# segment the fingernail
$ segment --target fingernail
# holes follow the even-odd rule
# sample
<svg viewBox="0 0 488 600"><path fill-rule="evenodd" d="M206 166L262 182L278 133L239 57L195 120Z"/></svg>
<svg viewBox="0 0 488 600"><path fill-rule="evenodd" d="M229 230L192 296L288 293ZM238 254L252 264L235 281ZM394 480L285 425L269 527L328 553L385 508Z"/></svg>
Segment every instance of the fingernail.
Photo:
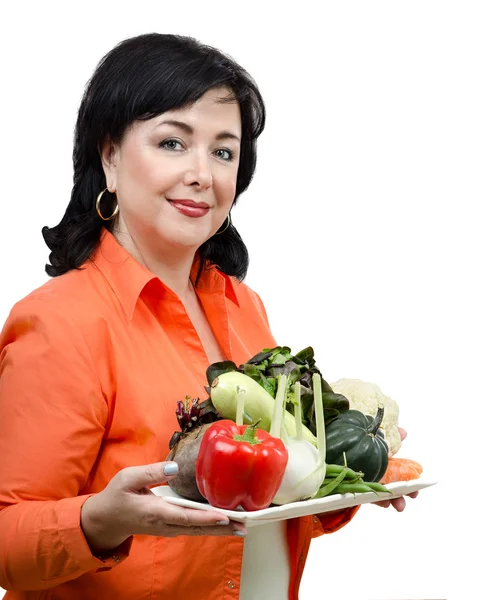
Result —
<svg viewBox="0 0 488 600"><path fill-rule="evenodd" d="M241 537L246 537L247 533L244 531L239 530L235 530L234 532L233 530L233 535Z"/></svg>
<svg viewBox="0 0 488 600"><path fill-rule="evenodd" d="M176 475L178 472L178 464L175 462L170 462L164 465L163 472L165 476L169 476Z"/></svg>
<svg viewBox="0 0 488 600"><path fill-rule="evenodd" d="M229 520L221 520L217 522L216 521L216 525L220 525L225 526L229 524Z"/></svg>

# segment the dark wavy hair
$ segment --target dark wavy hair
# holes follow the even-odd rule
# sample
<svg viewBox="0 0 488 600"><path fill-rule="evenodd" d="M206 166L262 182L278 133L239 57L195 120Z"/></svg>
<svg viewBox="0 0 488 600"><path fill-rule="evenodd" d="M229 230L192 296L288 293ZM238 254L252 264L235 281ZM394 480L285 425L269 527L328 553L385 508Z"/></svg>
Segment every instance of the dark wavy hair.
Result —
<svg viewBox="0 0 488 600"><path fill-rule="evenodd" d="M265 106L257 85L248 73L231 58L215 48L203 44L191 37L152 33L130 38L121 42L103 57L86 87L79 110L74 135L73 161L74 175L70 202L59 224L50 228L46 226L42 229L43 238L51 251L46 269L48 276L55 277L80 267L99 246L103 226L113 231L114 221L101 221L95 207L97 195L107 186L98 148L107 137L117 143L121 141L128 128L134 121L149 119L169 110L190 106L212 88L225 87L232 91L227 101L237 101L240 106L242 126L241 151L233 206L240 195L250 184L256 168L256 143L265 126ZM200 264L215 264L222 272L242 280L246 275L249 263L247 248L232 223L224 232L209 239L199 248ZM115 196L106 191L103 201L107 215L113 210Z"/></svg>

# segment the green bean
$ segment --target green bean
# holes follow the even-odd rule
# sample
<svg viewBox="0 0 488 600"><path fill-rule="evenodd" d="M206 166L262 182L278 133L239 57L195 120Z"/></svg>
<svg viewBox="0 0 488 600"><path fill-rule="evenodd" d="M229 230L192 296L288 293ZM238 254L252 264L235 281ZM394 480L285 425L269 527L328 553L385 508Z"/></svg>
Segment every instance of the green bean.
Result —
<svg viewBox="0 0 488 600"><path fill-rule="evenodd" d="M343 481L347 473L347 469L343 468L342 472L333 479L327 482L326 485L322 485L316 494L315 493L314 499L321 498L325 496L330 495L333 490Z"/></svg>
<svg viewBox="0 0 488 600"><path fill-rule="evenodd" d="M342 465L330 464L326 464L326 476L335 476L342 473L345 468L346 472L345 479L352 479L356 480L358 477L362 477L364 473L356 472L348 467Z"/></svg>
<svg viewBox="0 0 488 600"><path fill-rule="evenodd" d="M354 493L352 494L361 493L373 492L377 495L377 492L371 489L367 483L356 483L352 484L346 483L341 483L335 487L335 493L343 494L348 493Z"/></svg>
<svg viewBox="0 0 488 600"><path fill-rule="evenodd" d="M367 485L374 491L381 492L385 492L390 494L394 494L393 493L383 485L379 483L375 482L367 482Z"/></svg>
<svg viewBox="0 0 488 600"><path fill-rule="evenodd" d="M362 483L363 481L358 475L352 479L347 479L347 473L344 478L344 482L347 483L358 483L356 482ZM321 485L321 487L323 487L331 482L336 480L337 476L326 476L323 481Z"/></svg>
<svg viewBox="0 0 488 600"><path fill-rule="evenodd" d="M316 499L335 494L358 493L365 493L372 492L379 496L379 493L393 493L383 485L377 482L367 482L363 480L364 474L361 472L357 472L344 465L326 464L326 476L320 488L314 497Z"/></svg>

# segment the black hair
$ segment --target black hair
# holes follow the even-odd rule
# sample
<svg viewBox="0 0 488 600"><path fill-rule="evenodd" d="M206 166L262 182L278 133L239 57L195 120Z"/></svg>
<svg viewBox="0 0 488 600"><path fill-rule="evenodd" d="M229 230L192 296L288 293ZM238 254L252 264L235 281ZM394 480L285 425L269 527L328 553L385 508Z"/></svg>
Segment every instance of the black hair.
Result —
<svg viewBox="0 0 488 600"><path fill-rule="evenodd" d="M237 101L240 106L242 128L241 147L234 205L240 194L250 185L256 166L256 142L265 125L265 106L257 85L248 73L229 56L190 37L168 34L151 33L130 38L121 42L103 57L86 86L79 110L74 135L73 160L73 185L69 204L59 224L51 228L43 227L42 234L47 245L51 251L46 269L48 275L54 277L80 267L98 247L103 229L113 230L114 221L102 221L95 210L96 197L107 186L98 149L107 137L116 143L121 141L128 128L134 121L149 119L169 110L190 106L212 88L223 87L230 89L229 101ZM249 263L247 248L234 226L230 224L226 230L206 241L199 249L201 267L209 263L215 265L223 272L240 280L244 279ZM114 206L115 196L106 191L102 201L102 214L110 215Z"/></svg>

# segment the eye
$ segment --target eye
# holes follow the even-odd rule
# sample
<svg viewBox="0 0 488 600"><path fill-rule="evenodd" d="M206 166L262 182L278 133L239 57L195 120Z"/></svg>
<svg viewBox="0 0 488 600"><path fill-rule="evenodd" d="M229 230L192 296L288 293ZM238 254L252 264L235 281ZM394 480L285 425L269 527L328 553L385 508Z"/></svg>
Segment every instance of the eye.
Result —
<svg viewBox="0 0 488 600"><path fill-rule="evenodd" d="M177 150L181 148L182 148L182 144L179 140L175 139L168 139L163 141L158 145L161 147L171 151Z"/></svg>
<svg viewBox="0 0 488 600"><path fill-rule="evenodd" d="M222 148L217 150L216 149L215 153L218 157L226 161L232 161L234 158L234 152L228 149Z"/></svg>

